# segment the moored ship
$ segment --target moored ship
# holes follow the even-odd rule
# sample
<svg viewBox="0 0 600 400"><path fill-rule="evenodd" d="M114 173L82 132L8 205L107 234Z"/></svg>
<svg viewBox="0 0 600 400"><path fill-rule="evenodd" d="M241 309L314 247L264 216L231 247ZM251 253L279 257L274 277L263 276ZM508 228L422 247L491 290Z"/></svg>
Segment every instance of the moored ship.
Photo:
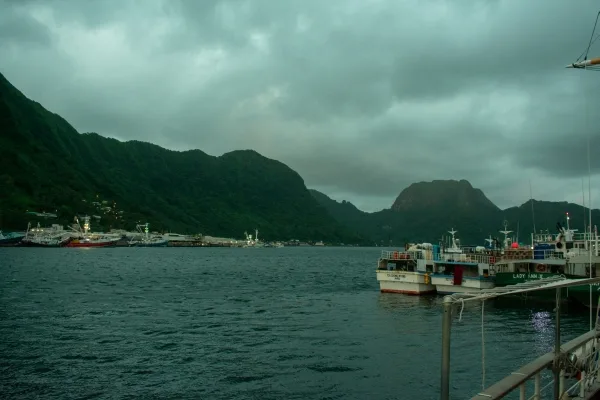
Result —
<svg viewBox="0 0 600 400"><path fill-rule="evenodd" d="M483 289L492 289L495 285L495 279L493 266L496 261L496 257L493 253L487 252L485 248L460 248L455 235L458 232L453 229L448 232L451 234L451 241L450 246L443 248L434 248L433 272L431 276L431 282L436 288L437 294L444 294L463 293L480 291Z"/></svg>
<svg viewBox="0 0 600 400"><path fill-rule="evenodd" d="M83 228L79 225L79 221L77 217L75 217L75 221L78 228L72 240L65 244L65 247L82 247L86 248L97 247L115 247L120 238L119 237L90 233L90 217L85 215L84 220Z"/></svg>
<svg viewBox="0 0 600 400"><path fill-rule="evenodd" d="M149 223L139 224L135 227L138 231L138 235L129 242L129 246L142 247L167 247L169 240L161 237L162 236L151 235L149 229Z"/></svg>
<svg viewBox="0 0 600 400"><path fill-rule="evenodd" d="M379 282L381 292L386 293L399 293L413 295L433 294L437 290L431 282L430 274L432 270L432 256L433 246L427 242L422 244L409 245L405 251L382 251L378 264L376 275Z"/></svg>
<svg viewBox="0 0 600 400"><path fill-rule="evenodd" d="M30 247L60 247L65 245L72 239L70 233L64 230L62 225L54 224L47 228L40 227L39 221L36 227L32 228L29 222L25 237L21 240L20 245Z"/></svg>

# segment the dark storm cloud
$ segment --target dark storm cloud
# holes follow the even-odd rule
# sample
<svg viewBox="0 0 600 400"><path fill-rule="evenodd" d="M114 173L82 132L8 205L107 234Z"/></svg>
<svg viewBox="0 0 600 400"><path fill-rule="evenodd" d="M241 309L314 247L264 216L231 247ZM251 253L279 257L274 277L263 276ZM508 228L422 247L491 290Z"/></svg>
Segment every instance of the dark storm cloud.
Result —
<svg viewBox="0 0 600 400"><path fill-rule="evenodd" d="M50 45L50 32L47 27L34 19L27 13L22 11L15 7L16 3L8 2L5 6L1 8L3 12L0 15L0 41L7 47L15 43L21 46L34 45Z"/></svg>
<svg viewBox="0 0 600 400"><path fill-rule="evenodd" d="M96 2L33 0L0 4L0 33L11 40L0 44L0 69L24 92L66 118L82 131L93 131L122 139L146 140L175 149L199 148L214 155L239 148L253 148L267 156L281 160L299 172L308 184L374 209L381 206L387 196L389 205L402 188L417 180L468 179L503 207L527 199L529 179L535 179L535 192L554 200L573 199L588 168L584 150L590 135L593 171L600 174L600 162L595 160L593 149L600 149L600 116L594 105L600 104L600 73L563 69L585 49L599 5L596 1L416 1L369 0L329 1L312 0L110 1ZM45 46L26 46L34 37ZM592 49L600 56L600 39ZM42 71L30 66L44 64Z"/></svg>

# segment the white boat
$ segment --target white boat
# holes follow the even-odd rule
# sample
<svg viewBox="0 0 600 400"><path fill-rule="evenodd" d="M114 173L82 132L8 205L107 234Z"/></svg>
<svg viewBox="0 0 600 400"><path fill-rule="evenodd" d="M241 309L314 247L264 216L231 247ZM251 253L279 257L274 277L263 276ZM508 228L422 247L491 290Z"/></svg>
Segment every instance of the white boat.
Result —
<svg viewBox="0 0 600 400"><path fill-rule="evenodd" d="M183 243L190 243L198 242L200 239L194 236L190 235L186 235L175 233L170 232L162 235L162 238L168 241L168 242Z"/></svg>
<svg viewBox="0 0 600 400"><path fill-rule="evenodd" d="M24 246L41 247L58 247L63 246L69 242L72 238L70 232L64 230L63 226L57 224L53 224L48 228L42 228L38 222L36 227L32 228L30 222L25 235L20 244Z"/></svg>
<svg viewBox="0 0 600 400"><path fill-rule="evenodd" d="M129 245L137 247L164 247L168 245L168 240L161 237L160 236L150 235L149 230L149 223L135 225L138 231L138 235L130 240Z"/></svg>
<svg viewBox="0 0 600 400"><path fill-rule="evenodd" d="M432 245L428 243L408 246L407 250L401 252L397 251L383 251L379 260L376 275L379 282L381 292L386 293L397 293L413 295L422 295L435 293L436 289L431 281L430 274L433 269Z"/></svg>
<svg viewBox="0 0 600 400"><path fill-rule="evenodd" d="M244 232L246 243L241 247L246 248L261 248L265 247L265 244L258 239L258 229L255 229L255 235L254 237L246 232Z"/></svg>
<svg viewBox="0 0 600 400"><path fill-rule="evenodd" d="M459 248L458 241L455 237L456 231L452 229L448 232L452 235L450 246L439 251L439 247L434 246L433 263L433 272L431 276L431 282L436 288L438 294L464 293L478 291L485 289L489 289L495 287L494 276L494 272L492 266L495 260L493 256L487 254L479 248Z"/></svg>

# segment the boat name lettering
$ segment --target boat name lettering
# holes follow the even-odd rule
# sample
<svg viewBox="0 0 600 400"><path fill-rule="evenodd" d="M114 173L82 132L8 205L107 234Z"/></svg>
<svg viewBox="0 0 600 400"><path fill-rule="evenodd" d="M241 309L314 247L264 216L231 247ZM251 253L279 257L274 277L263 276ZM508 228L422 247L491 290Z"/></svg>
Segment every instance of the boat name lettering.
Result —
<svg viewBox="0 0 600 400"><path fill-rule="evenodd" d="M391 273L387 273L387 276L392 278L401 279L407 277L404 275Z"/></svg>
<svg viewBox="0 0 600 400"><path fill-rule="evenodd" d="M541 274L533 274L519 273L517 274L513 274L513 279L541 279L548 276L549 275Z"/></svg>

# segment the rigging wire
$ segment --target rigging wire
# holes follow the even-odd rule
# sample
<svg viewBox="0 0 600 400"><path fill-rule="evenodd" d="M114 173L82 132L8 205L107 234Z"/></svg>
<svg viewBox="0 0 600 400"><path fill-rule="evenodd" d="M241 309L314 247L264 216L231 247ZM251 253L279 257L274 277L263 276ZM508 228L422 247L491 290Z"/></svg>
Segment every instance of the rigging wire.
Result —
<svg viewBox="0 0 600 400"><path fill-rule="evenodd" d="M590 37L587 48L581 53L573 65L575 68L575 63L582 61L587 61L590 48L600 37L600 34L594 36L596 32L597 25L600 18L600 10L596 16L594 25ZM591 66L579 67L577 68L584 68L590 71L600 72L600 65L589 65Z"/></svg>
<svg viewBox="0 0 600 400"><path fill-rule="evenodd" d="M586 50L586 52L585 59L587 60L588 53L591 46L593 37L595 32L598 20L600 16L600 11L599 11L596 17L596 19L594 25L593 30L591 34L588 46Z"/></svg>
<svg viewBox="0 0 600 400"><path fill-rule="evenodd" d="M597 26L598 20L600 17L600 11L599 11L596 16L595 22L594 25L590 38L587 48L582 53L577 59L576 62L577 62L581 61L581 57L584 56L584 60L587 60L589 50L591 46L600 36L600 34L594 38L595 31Z"/></svg>
<svg viewBox="0 0 600 400"><path fill-rule="evenodd" d="M589 47L590 49L592 44L593 45L600 37L600 32L599 35L598 33L594 39L589 43L588 48L581 53L578 58L577 61L581 61L581 58L585 56L587 57L587 52L589 52Z"/></svg>

